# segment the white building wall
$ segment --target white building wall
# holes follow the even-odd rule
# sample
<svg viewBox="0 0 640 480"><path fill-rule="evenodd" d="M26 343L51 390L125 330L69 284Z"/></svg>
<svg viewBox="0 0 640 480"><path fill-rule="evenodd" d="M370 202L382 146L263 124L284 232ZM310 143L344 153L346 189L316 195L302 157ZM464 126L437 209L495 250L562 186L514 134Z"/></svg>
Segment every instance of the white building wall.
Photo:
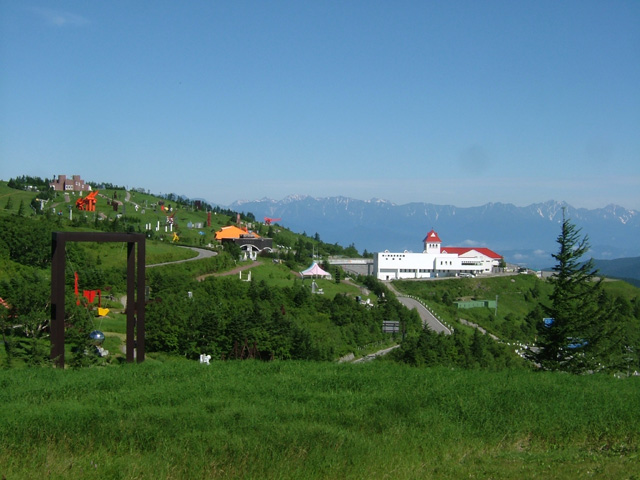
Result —
<svg viewBox="0 0 640 480"><path fill-rule="evenodd" d="M482 255L476 256L460 256L456 254L432 253L415 253L411 252L395 253L386 251L377 253L374 257L374 269L376 277L380 280L409 279L449 277L457 276L461 273L478 274L491 271L493 260Z"/></svg>

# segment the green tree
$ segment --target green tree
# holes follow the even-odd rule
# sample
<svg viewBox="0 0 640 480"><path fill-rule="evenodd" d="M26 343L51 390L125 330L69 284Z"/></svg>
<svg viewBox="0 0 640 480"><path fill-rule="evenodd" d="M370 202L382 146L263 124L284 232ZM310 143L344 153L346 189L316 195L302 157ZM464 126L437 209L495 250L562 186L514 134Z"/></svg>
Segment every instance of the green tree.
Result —
<svg viewBox="0 0 640 480"><path fill-rule="evenodd" d="M358 257L359 255L357 250L354 244L352 242L344 251L344 255L348 257Z"/></svg>
<svg viewBox="0 0 640 480"><path fill-rule="evenodd" d="M563 215L562 231L557 240L560 249L557 254L552 255L557 262L553 269L555 273L551 280L553 291L550 297L551 304L544 309L548 319L545 323L540 319L538 333L538 348L533 354L534 359L544 369L581 373L600 370L607 367L603 362L616 339L616 328L610 309L598 304L602 286L591 260L584 262L580 259L589 251L588 237L580 235L580 230Z"/></svg>
<svg viewBox="0 0 640 480"><path fill-rule="evenodd" d="M232 241L226 241L228 242L223 242L223 247L224 251L228 252L231 257L235 260L239 259L242 254L242 250L241 249L237 244Z"/></svg>
<svg viewBox="0 0 640 480"><path fill-rule="evenodd" d="M14 323L13 312L11 312L10 308L3 304L0 309L0 329L2 336L2 341L5 351L5 367L9 368L13 366L13 362L15 355L15 342L13 325Z"/></svg>
<svg viewBox="0 0 640 480"><path fill-rule="evenodd" d="M489 361L487 350L488 346L487 345L489 340L486 339L485 335L481 333L478 329L474 329L471 342L470 349L471 356L478 366L483 367L488 367Z"/></svg>
<svg viewBox="0 0 640 480"><path fill-rule="evenodd" d="M41 268L49 266L51 258L51 233L53 230L54 224L44 221L30 221L26 222L18 216L13 215L6 217L0 218L0 230L2 234L0 237L0 249L8 252L10 260L14 261L23 265Z"/></svg>

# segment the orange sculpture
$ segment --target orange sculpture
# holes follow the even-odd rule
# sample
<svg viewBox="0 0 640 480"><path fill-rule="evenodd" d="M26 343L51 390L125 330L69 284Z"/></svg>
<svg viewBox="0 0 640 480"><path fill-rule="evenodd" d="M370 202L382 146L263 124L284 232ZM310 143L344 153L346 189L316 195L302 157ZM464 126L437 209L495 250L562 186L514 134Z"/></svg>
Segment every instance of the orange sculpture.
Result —
<svg viewBox="0 0 640 480"><path fill-rule="evenodd" d="M76 200L76 209L84 211L95 211L96 201L96 197L98 190L90 192L86 197L81 197Z"/></svg>

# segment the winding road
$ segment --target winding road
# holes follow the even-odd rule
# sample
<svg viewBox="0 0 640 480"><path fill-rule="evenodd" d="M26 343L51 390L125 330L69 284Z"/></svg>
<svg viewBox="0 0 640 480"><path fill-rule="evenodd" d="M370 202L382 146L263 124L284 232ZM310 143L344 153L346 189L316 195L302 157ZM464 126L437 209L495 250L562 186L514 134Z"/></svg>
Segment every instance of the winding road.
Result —
<svg viewBox="0 0 640 480"><path fill-rule="evenodd" d="M429 327L429 328L437 333L443 333L447 335L452 334L451 330L440 322L422 303L412 298L404 296L394 288L390 282L384 282L387 286L396 296L398 300L408 308L417 310L424 325Z"/></svg>
<svg viewBox="0 0 640 480"><path fill-rule="evenodd" d="M191 249L199 254L195 257L190 258L181 260L177 260L155 264L150 265L146 265L146 268L149 268L159 266L167 265L177 263L181 263L189 261L199 260L204 258L208 258L217 255L217 252L205 249L195 247L181 246L177 247Z"/></svg>

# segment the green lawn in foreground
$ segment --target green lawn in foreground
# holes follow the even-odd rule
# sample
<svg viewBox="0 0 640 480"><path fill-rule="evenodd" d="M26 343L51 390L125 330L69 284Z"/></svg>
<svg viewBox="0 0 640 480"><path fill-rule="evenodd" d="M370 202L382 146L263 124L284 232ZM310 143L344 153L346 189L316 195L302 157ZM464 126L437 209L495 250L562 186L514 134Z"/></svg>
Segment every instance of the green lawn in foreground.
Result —
<svg viewBox="0 0 640 480"><path fill-rule="evenodd" d="M202 478L359 479L560 478L640 478L638 450L640 395L640 379L511 371L494 372L412 368L383 361L357 365L295 362L215 362L208 366L182 360L160 361L149 359L145 364L77 370L28 369L0 371L0 473L7 478L122 478L163 479Z"/></svg>

